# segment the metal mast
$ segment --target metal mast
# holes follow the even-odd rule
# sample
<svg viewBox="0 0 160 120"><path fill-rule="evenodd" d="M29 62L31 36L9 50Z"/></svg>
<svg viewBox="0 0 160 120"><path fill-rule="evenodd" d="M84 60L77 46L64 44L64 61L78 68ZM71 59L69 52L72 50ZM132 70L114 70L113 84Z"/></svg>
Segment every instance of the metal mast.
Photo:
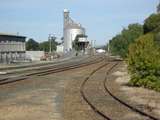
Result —
<svg viewBox="0 0 160 120"><path fill-rule="evenodd" d="M160 0L159 1L159 3L157 7L157 13L160 14Z"/></svg>
<svg viewBox="0 0 160 120"><path fill-rule="evenodd" d="M52 50L51 45L51 35L50 33L48 38L49 44L49 52L51 55Z"/></svg>

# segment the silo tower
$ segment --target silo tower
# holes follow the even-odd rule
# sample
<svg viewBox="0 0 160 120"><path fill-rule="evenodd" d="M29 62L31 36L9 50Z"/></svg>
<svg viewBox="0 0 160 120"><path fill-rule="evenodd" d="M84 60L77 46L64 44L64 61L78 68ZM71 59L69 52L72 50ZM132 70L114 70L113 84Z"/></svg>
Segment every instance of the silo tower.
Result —
<svg viewBox="0 0 160 120"><path fill-rule="evenodd" d="M64 26L63 30L64 44L64 52L67 53L65 52L70 52L72 50L72 46L73 42L75 39L77 35L85 35L85 28L82 27L81 24L77 23L70 18L69 13L70 13L69 10L65 9L64 9L63 13L64 19Z"/></svg>
<svg viewBox="0 0 160 120"><path fill-rule="evenodd" d="M64 27L65 29L65 25L66 27L69 22L69 10L65 9L64 10Z"/></svg>

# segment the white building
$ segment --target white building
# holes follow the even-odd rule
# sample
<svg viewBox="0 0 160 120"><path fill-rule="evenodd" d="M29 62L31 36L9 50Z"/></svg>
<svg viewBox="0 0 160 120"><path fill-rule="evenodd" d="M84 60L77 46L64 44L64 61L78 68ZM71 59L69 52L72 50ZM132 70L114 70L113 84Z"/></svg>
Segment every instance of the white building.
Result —
<svg viewBox="0 0 160 120"><path fill-rule="evenodd" d="M35 61L40 61L45 55L44 51L26 51L26 57L28 60Z"/></svg>
<svg viewBox="0 0 160 120"><path fill-rule="evenodd" d="M63 53L64 46L62 45L64 44L59 44L61 45L57 45L57 49L56 52L59 53Z"/></svg>

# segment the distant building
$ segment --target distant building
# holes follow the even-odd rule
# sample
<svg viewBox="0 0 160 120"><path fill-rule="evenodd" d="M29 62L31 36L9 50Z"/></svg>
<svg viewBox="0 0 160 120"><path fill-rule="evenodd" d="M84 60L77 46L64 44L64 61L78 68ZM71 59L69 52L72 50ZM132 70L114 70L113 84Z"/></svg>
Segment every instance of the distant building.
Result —
<svg viewBox="0 0 160 120"><path fill-rule="evenodd" d="M59 53L63 53L64 46L62 45L64 44L59 44L61 45L57 45L57 49L56 52Z"/></svg>
<svg viewBox="0 0 160 120"><path fill-rule="evenodd" d="M99 53L104 53L107 52L103 49L97 49L96 52Z"/></svg>
<svg viewBox="0 0 160 120"><path fill-rule="evenodd" d="M36 61L41 61L42 57L43 59L45 55L45 52L43 51L26 51L26 58L27 60Z"/></svg>
<svg viewBox="0 0 160 120"><path fill-rule="evenodd" d="M0 33L0 63L9 63L13 61L24 60L25 58L25 50L26 52L25 41L26 37L22 36L15 35L5 34Z"/></svg>

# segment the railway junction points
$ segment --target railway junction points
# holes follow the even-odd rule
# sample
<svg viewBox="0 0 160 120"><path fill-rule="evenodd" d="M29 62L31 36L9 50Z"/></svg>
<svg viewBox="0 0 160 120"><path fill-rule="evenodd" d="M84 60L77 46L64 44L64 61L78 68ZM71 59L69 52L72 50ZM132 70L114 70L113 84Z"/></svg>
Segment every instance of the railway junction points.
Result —
<svg viewBox="0 0 160 120"><path fill-rule="evenodd" d="M36 119L43 120L107 120L159 120L160 116L160 100L160 94L156 92L142 88L134 88L127 86L127 84L129 77L127 72L125 63L122 61L118 61L114 59L109 59L103 55L98 55L90 57L89 56L58 62L55 64L44 65L38 69L38 68L30 70L25 70L25 72L20 72L16 74L14 72L7 75L7 76L1 74L0 87L0 120L34 120ZM26 79L22 79L23 76Z"/></svg>

